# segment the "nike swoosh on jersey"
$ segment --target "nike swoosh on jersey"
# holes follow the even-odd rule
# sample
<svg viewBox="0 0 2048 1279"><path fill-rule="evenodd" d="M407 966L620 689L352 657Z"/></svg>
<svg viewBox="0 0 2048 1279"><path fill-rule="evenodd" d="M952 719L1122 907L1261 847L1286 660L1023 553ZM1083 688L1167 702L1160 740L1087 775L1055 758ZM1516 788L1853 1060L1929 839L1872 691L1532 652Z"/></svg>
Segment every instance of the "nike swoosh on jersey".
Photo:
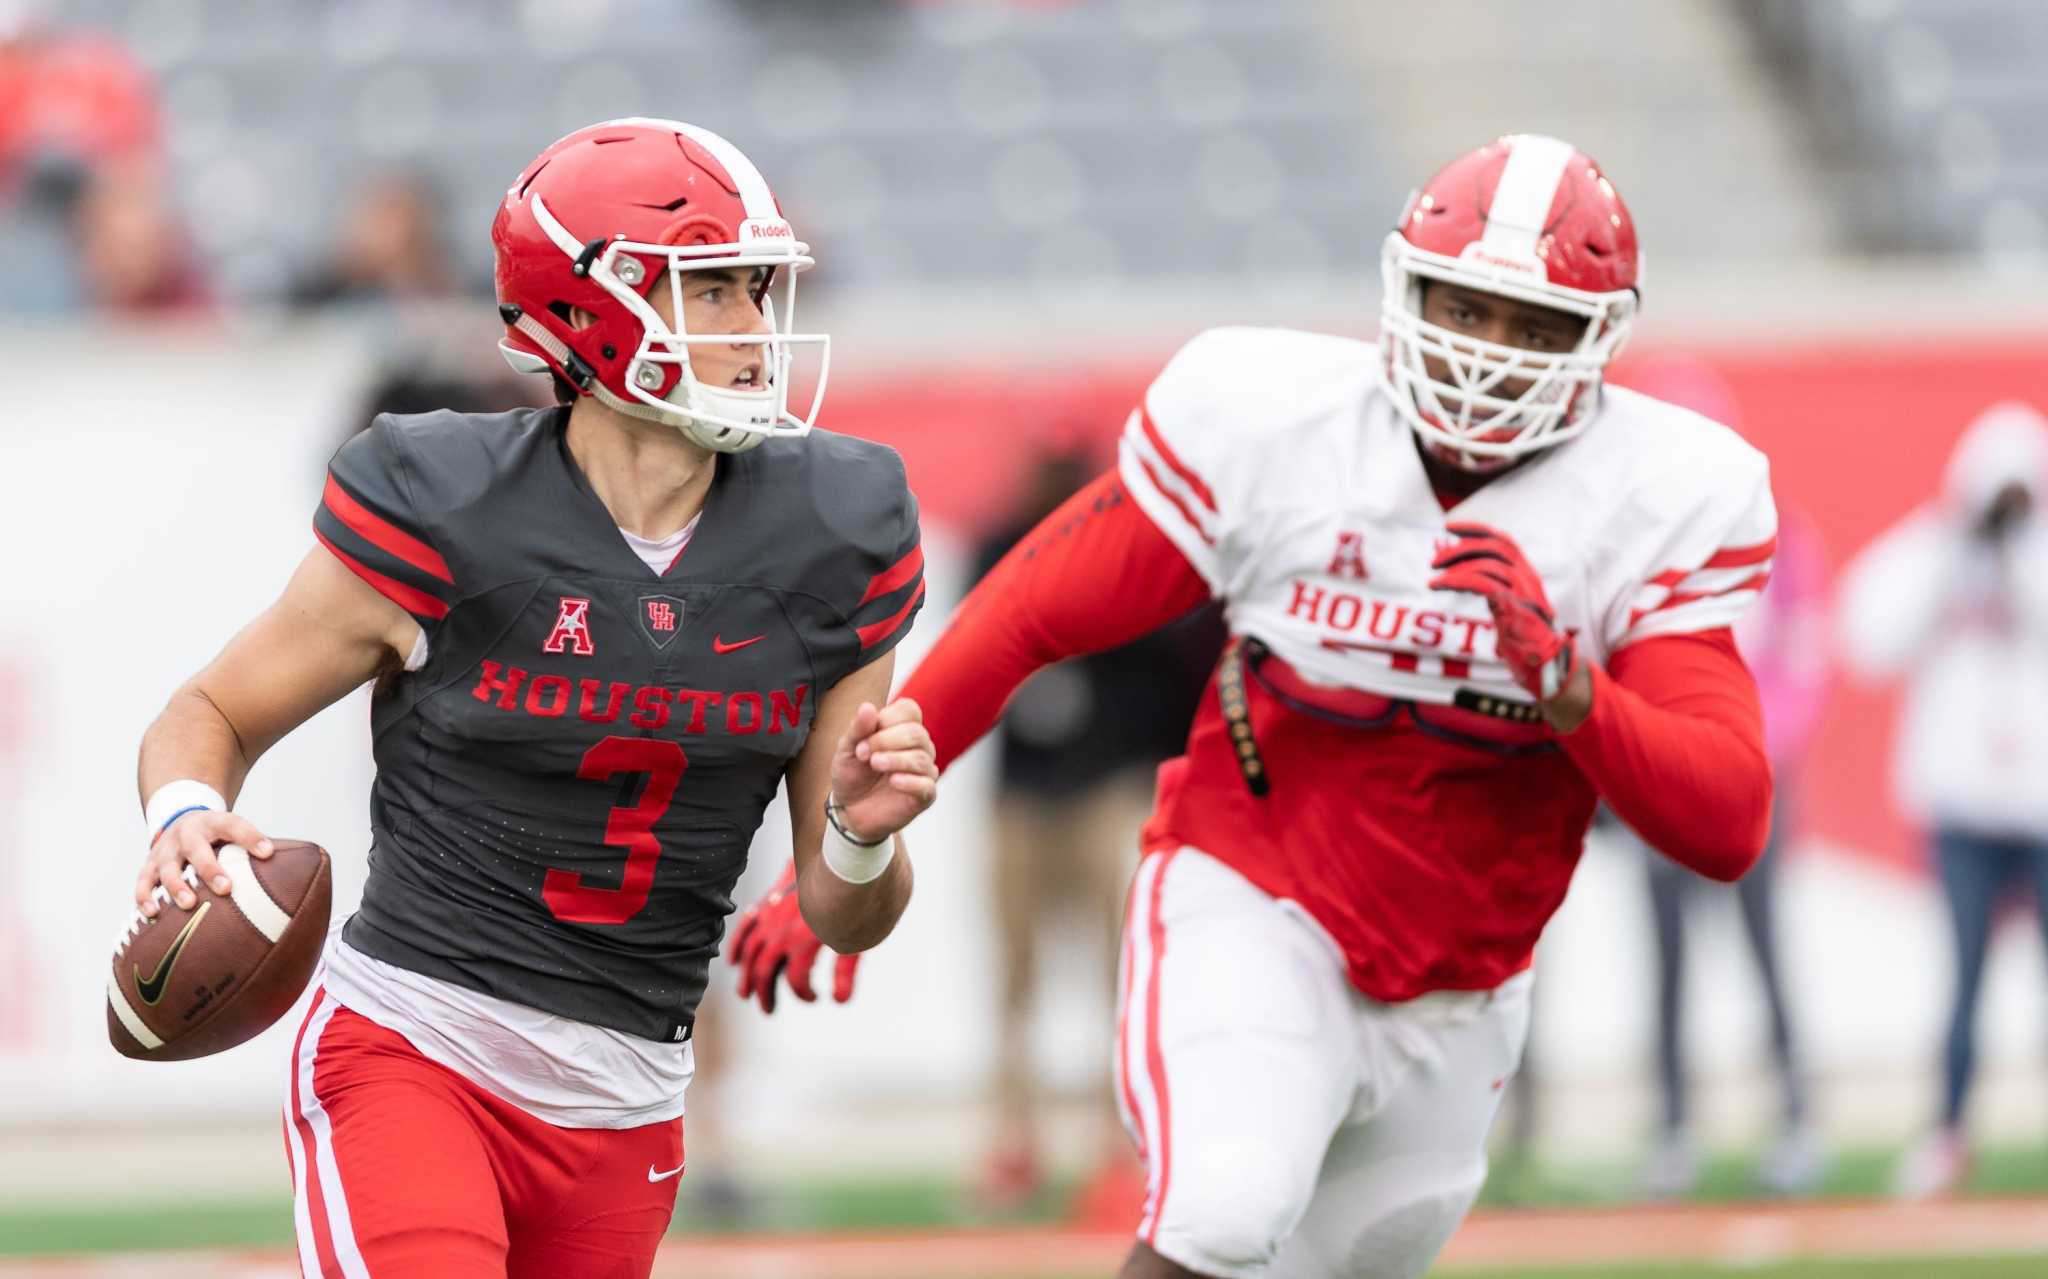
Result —
<svg viewBox="0 0 2048 1279"><path fill-rule="evenodd" d="M142 977L138 965L133 966L136 988L144 1003L153 1006L159 1002L176 962L213 903L209 901L203 904L183 928L161 958L154 972L147 978Z"/></svg>
<svg viewBox="0 0 2048 1279"><path fill-rule="evenodd" d="M685 1165L680 1163L673 1169L664 1172L656 1170L652 1164L649 1168L647 1175L649 1183L657 1183L675 1176L683 1172Z"/></svg>
<svg viewBox="0 0 2048 1279"><path fill-rule="evenodd" d="M739 650L759 642L765 638L764 634L730 644L723 642L721 638L715 635L713 641L714 651L719 654L725 654Z"/></svg>

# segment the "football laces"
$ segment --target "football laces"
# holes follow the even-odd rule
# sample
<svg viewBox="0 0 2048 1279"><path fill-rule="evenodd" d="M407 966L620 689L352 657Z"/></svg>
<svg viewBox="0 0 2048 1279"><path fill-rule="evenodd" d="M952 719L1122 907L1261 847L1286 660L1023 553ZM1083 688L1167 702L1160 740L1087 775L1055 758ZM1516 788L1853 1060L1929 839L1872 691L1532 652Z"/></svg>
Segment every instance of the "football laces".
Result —
<svg viewBox="0 0 2048 1279"><path fill-rule="evenodd" d="M117 934L112 951L117 958L153 918L145 915L141 908L137 907ZM160 882L151 893L151 898L161 904L168 905L170 900L168 890ZM196 889L199 885L196 868L187 863L181 877L185 882Z"/></svg>

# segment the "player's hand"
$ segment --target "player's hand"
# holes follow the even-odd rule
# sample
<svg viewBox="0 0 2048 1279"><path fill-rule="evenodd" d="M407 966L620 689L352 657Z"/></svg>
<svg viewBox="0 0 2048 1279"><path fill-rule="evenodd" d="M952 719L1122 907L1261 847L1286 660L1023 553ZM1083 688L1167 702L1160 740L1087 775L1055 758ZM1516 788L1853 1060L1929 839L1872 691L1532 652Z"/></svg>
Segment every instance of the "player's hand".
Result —
<svg viewBox="0 0 2048 1279"><path fill-rule="evenodd" d="M836 748L831 765L831 792L850 835L864 843L875 843L898 832L936 800L937 773L934 745L922 722L922 710L914 700L900 698L877 710L872 703L862 703Z"/></svg>
<svg viewBox="0 0 2048 1279"><path fill-rule="evenodd" d="M1557 630L1555 616L1540 578L1516 543L1506 534L1483 524L1457 523L1446 526L1456 541L1440 549L1431 564L1439 573L1429 584L1432 589L1464 591L1479 595L1488 603L1496 629L1496 651L1518 684L1540 700L1548 702L1562 692L1580 664L1572 639Z"/></svg>
<svg viewBox="0 0 2048 1279"><path fill-rule="evenodd" d="M213 851L219 844L236 844L258 859L268 858L273 852L273 843L245 818L231 812L196 810L181 815L156 838L133 887L138 910L151 919L162 911L162 901L156 895L159 886L180 908L189 909L197 903L196 894L183 877L188 864L199 879L221 894L230 891L232 884Z"/></svg>
<svg viewBox="0 0 2048 1279"><path fill-rule="evenodd" d="M808 1003L818 998L811 982L815 961L823 945L802 918L795 889L795 869L793 861L766 896L742 914L726 955L739 972L737 992L740 999L756 998L765 1014L774 1012L779 978L785 979L793 995ZM832 995L836 1003L845 1003L852 997L859 955L836 955Z"/></svg>

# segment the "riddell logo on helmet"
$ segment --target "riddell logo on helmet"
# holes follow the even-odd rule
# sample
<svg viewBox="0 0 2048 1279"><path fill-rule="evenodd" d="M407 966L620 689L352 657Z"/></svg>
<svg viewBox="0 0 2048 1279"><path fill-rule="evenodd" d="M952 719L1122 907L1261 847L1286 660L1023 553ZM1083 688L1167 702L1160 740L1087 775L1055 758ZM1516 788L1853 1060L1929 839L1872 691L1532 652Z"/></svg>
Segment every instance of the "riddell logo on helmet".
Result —
<svg viewBox="0 0 2048 1279"><path fill-rule="evenodd" d="M754 219L747 219L741 226L740 237L742 241L765 239L793 240L793 231L787 221Z"/></svg>
<svg viewBox="0 0 2048 1279"><path fill-rule="evenodd" d="M1546 275L1543 264L1535 259L1517 259L1491 253L1479 241L1468 245L1460 254L1461 259L1517 274L1541 277Z"/></svg>

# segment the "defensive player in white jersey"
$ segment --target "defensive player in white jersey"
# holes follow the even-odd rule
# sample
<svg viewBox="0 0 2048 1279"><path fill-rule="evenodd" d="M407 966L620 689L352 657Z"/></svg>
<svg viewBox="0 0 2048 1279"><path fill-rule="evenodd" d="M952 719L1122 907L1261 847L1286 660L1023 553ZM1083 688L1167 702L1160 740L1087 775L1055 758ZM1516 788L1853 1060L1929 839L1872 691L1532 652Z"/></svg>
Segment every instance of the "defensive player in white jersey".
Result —
<svg viewBox="0 0 2048 1279"><path fill-rule="evenodd" d="M904 690L922 705L943 768L986 730L1026 675L1050 661L1124 642L1215 596L1225 601L1233 638L1182 757L1166 764L1129 905L1115 1068L1126 1119L1148 1165L1149 1193L1124 1276L1422 1276L1473 1201L1486 1174L1485 1137L1525 1039L1534 942L1563 898L1598 797L1671 858L1717 880L1738 878L1762 850L1772 796L1755 689L1728 631L1767 579L1777 529L1765 459L1732 432L1687 411L1602 383L1638 311L1638 251L1631 216L1593 160L1554 138L1504 137L1452 163L1415 194L1385 243L1382 335L1375 345L1291 331L1234 329L1201 334L1170 361L1128 419L1118 465L1049 518L972 593ZM792 908L779 901L742 925L750 980L811 957Z"/></svg>

